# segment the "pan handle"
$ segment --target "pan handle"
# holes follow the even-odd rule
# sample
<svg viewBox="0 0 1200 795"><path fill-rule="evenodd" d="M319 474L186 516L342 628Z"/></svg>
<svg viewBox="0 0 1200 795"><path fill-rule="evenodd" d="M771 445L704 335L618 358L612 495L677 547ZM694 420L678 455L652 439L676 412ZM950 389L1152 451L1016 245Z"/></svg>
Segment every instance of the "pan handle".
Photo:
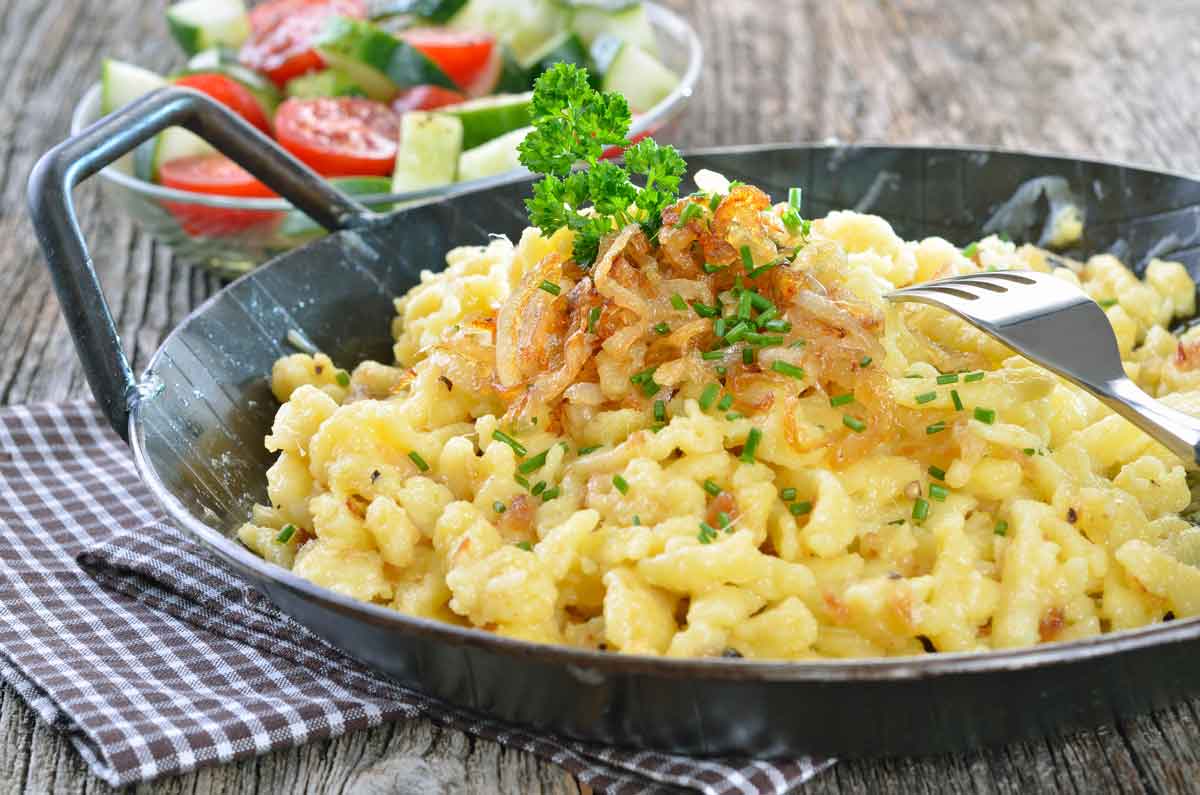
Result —
<svg viewBox="0 0 1200 795"><path fill-rule="evenodd" d="M35 166L29 179L28 198L34 229L52 275L54 285L92 391L115 431L128 441L129 412L138 396L137 384L121 343L75 215L71 192L76 185L170 126L182 126L199 135L330 231L364 225L374 216L367 208L337 190L257 130L218 103L189 88L162 88L106 117L46 153Z"/></svg>

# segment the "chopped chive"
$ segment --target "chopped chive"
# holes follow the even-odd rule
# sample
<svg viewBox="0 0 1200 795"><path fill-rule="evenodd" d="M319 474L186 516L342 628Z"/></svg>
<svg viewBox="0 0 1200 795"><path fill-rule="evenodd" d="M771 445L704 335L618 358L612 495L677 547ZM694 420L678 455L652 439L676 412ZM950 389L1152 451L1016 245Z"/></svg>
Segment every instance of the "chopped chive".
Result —
<svg viewBox="0 0 1200 795"><path fill-rule="evenodd" d="M713 528L705 522L701 521L700 524L700 531L698 535L698 540L703 544L709 544L712 540L718 536L717 530Z"/></svg>
<svg viewBox="0 0 1200 795"><path fill-rule="evenodd" d="M937 376L936 381L937 385L943 385L955 383L959 380L958 374L950 373L952 374L945 374Z"/></svg>
<svg viewBox="0 0 1200 795"><path fill-rule="evenodd" d="M798 349L804 347L806 343L806 341L802 339L797 339L789 345L789 349Z"/></svg>
<svg viewBox="0 0 1200 795"><path fill-rule="evenodd" d="M905 374L903 378L910 379L922 379L924 376L920 374L912 373L910 374Z"/></svg>
<svg viewBox="0 0 1200 795"><path fill-rule="evenodd" d="M744 463L754 463L756 450L762 438L762 432L757 428L751 428L743 448L740 458Z"/></svg>
<svg viewBox="0 0 1200 795"><path fill-rule="evenodd" d="M410 451L408 456L422 473L429 470L429 466L425 460L415 451Z"/></svg>
<svg viewBox="0 0 1200 795"><path fill-rule="evenodd" d="M720 486L711 479L706 479L703 484L703 488L708 494L714 497L718 496L722 490Z"/></svg>
<svg viewBox="0 0 1200 795"><path fill-rule="evenodd" d="M284 526L275 538L276 543L284 544L288 542L293 536L296 533L297 529L294 525L289 523Z"/></svg>
<svg viewBox="0 0 1200 795"><path fill-rule="evenodd" d="M587 455L600 449L604 446L602 445L594 445L578 449L578 455L581 456Z"/></svg>
<svg viewBox="0 0 1200 795"><path fill-rule="evenodd" d="M543 491L542 496L541 494L543 502L548 502L556 498L560 495L560 488L556 486Z"/></svg>
<svg viewBox="0 0 1200 795"><path fill-rule="evenodd" d="M962 249L962 255L968 258L973 258L978 248L978 242L972 242L967 246Z"/></svg>
<svg viewBox="0 0 1200 795"><path fill-rule="evenodd" d="M993 529L994 534L1002 537L1006 535L1008 528L1008 523L1004 520L998 520Z"/></svg>
<svg viewBox="0 0 1200 795"><path fill-rule="evenodd" d="M722 202L723 198L720 194L714 193L711 198L709 204L710 210L715 212L718 208Z"/></svg>
<svg viewBox="0 0 1200 795"><path fill-rule="evenodd" d="M812 512L813 506L810 501L802 501L791 504L789 507L789 511L795 516L805 515Z"/></svg>
<svg viewBox="0 0 1200 795"><path fill-rule="evenodd" d="M767 331L782 332L789 332L792 328L792 324L786 320L780 319L769 319L762 323L762 317L760 316L761 327Z"/></svg>
<svg viewBox="0 0 1200 795"><path fill-rule="evenodd" d="M717 404L718 411L727 411L732 405L734 401L733 395L726 393Z"/></svg>
<svg viewBox="0 0 1200 795"><path fill-rule="evenodd" d="M674 228L681 228L702 212L700 205L693 203L689 203L682 211Z"/></svg>
<svg viewBox="0 0 1200 795"><path fill-rule="evenodd" d="M844 425L851 430L857 433L864 432L867 426L865 422L847 414L843 416L842 420Z"/></svg>
<svg viewBox="0 0 1200 795"><path fill-rule="evenodd" d="M717 398L720 392L720 386L716 383L709 383L704 389L699 399L699 406L703 411L707 411L712 405Z"/></svg>
<svg viewBox="0 0 1200 795"><path fill-rule="evenodd" d="M921 523L928 517L930 506L929 502L923 498L918 497L914 502L911 516L915 523Z"/></svg>
<svg viewBox="0 0 1200 795"><path fill-rule="evenodd" d="M666 422L654 422L650 427L651 431L656 434L666 427Z"/></svg>
<svg viewBox="0 0 1200 795"><path fill-rule="evenodd" d="M830 397L830 407L838 407L852 403L854 400L854 395L851 393L844 394Z"/></svg>
<svg viewBox="0 0 1200 795"><path fill-rule="evenodd" d="M657 422L665 422L666 418L666 404L664 400L655 400L653 407L653 416Z"/></svg>
<svg viewBox="0 0 1200 795"><path fill-rule="evenodd" d="M754 262L751 250L748 245L742 245L739 250L742 263L745 269L748 273L754 269Z"/></svg>
<svg viewBox="0 0 1200 795"><path fill-rule="evenodd" d="M499 500L495 500L493 504L493 509L495 513L499 514L503 514L507 509L506 504Z"/></svg>
<svg viewBox="0 0 1200 795"><path fill-rule="evenodd" d="M527 541L516 542L514 546L527 552L532 552L532 546L531 542Z"/></svg>
<svg viewBox="0 0 1200 795"><path fill-rule="evenodd" d="M712 361L724 358L725 354L725 349L718 349L716 350L709 351L701 353L701 358L706 361Z"/></svg>
<svg viewBox="0 0 1200 795"><path fill-rule="evenodd" d="M933 391L928 392L916 395L914 399L917 404L922 404L930 402L937 398L937 393Z"/></svg>
<svg viewBox="0 0 1200 795"><path fill-rule="evenodd" d="M797 495L797 490L792 487L781 489L780 494L781 499L787 502L795 500Z"/></svg>
<svg viewBox="0 0 1200 795"><path fill-rule="evenodd" d="M1115 299L1103 299L1096 302L1103 308L1109 308L1117 304L1119 300Z"/></svg>
<svg viewBox="0 0 1200 795"><path fill-rule="evenodd" d="M784 341L783 336L770 335L766 335L756 332L749 332L744 336L747 343L753 345L763 347L782 345Z"/></svg>
<svg viewBox="0 0 1200 795"><path fill-rule="evenodd" d="M755 322L761 327L764 327L769 322L776 319L779 313L778 307L772 306L760 312ZM777 329L780 330L786 331L790 330L790 323L788 329Z"/></svg>
<svg viewBox="0 0 1200 795"><path fill-rule="evenodd" d="M1031 457L1035 455L1036 451L1034 448L1024 448L1023 453L1027 456Z"/></svg>
<svg viewBox="0 0 1200 795"><path fill-rule="evenodd" d="M771 364L771 369L775 372L788 376L797 380L803 380L805 377L805 372L802 368L780 360L776 360Z"/></svg>
<svg viewBox="0 0 1200 795"><path fill-rule="evenodd" d="M615 488L623 495L627 493L629 489L629 484L619 473L613 476L612 481Z"/></svg>
<svg viewBox="0 0 1200 795"><path fill-rule="evenodd" d="M794 208L789 207L782 213L781 218L789 233L794 234L799 230L803 223L801 216Z"/></svg>
<svg viewBox="0 0 1200 795"><path fill-rule="evenodd" d="M743 290L739 297L737 307L737 317L741 320L749 320L751 316L752 306L752 297L753 293L749 291Z"/></svg>
<svg viewBox="0 0 1200 795"><path fill-rule="evenodd" d="M788 203L790 208L798 210L801 208L802 192L801 188L797 187L793 187L789 189L788 196Z"/></svg>
<svg viewBox="0 0 1200 795"><path fill-rule="evenodd" d="M974 408L974 418L986 424L990 424L994 423L996 416L995 410L978 407Z"/></svg>
<svg viewBox="0 0 1200 795"><path fill-rule="evenodd" d="M540 468L545 464L549 450L548 449L525 461L518 466L518 471L523 474L529 474Z"/></svg>
<svg viewBox="0 0 1200 795"><path fill-rule="evenodd" d="M540 289L554 296L558 296L561 292L561 288L559 285L544 279L539 286Z"/></svg>
<svg viewBox="0 0 1200 795"><path fill-rule="evenodd" d="M960 397L956 389L952 389L950 393L953 404L956 411L961 411L964 407Z"/></svg>
<svg viewBox="0 0 1200 795"><path fill-rule="evenodd" d="M652 327L654 332L660 335L667 335L670 331L670 326L665 322L660 322Z"/></svg>
<svg viewBox="0 0 1200 795"><path fill-rule="evenodd" d="M740 341L744 336L752 331L752 325L747 320L741 320L732 327L724 336L725 340L732 344Z"/></svg>
<svg viewBox="0 0 1200 795"><path fill-rule="evenodd" d="M725 419L728 421L732 421L743 418L745 415L738 412L730 412L725 415Z"/></svg>
<svg viewBox="0 0 1200 795"><path fill-rule="evenodd" d="M696 314L705 318L711 318L719 316L720 310L717 308L710 307L698 301L693 301L691 305Z"/></svg>
<svg viewBox="0 0 1200 795"><path fill-rule="evenodd" d="M929 494L930 498L939 501L944 501L949 493L945 487L938 484L930 484L929 489Z"/></svg>
<svg viewBox="0 0 1200 795"><path fill-rule="evenodd" d="M495 430L492 435L492 439L505 444L512 448L516 455L523 457L527 454L527 449L515 439L499 430Z"/></svg>
<svg viewBox="0 0 1200 795"><path fill-rule="evenodd" d="M715 366L715 370L718 375L724 377L727 373L727 368L724 366Z"/></svg>
<svg viewBox="0 0 1200 795"><path fill-rule="evenodd" d="M635 385L640 385L652 380L656 368L650 367L631 375L629 381Z"/></svg>
<svg viewBox="0 0 1200 795"><path fill-rule="evenodd" d="M349 373L344 370L338 370L335 375L336 381L341 387L348 387L351 381Z"/></svg>
<svg viewBox="0 0 1200 795"><path fill-rule="evenodd" d="M969 373L963 376L963 382L974 382L979 381L983 379L985 374L983 371L977 371L979 372Z"/></svg>
<svg viewBox="0 0 1200 795"><path fill-rule="evenodd" d="M721 265L716 265L706 262L702 264L703 270L707 273L712 274L724 269L729 266Z"/></svg>
<svg viewBox="0 0 1200 795"><path fill-rule="evenodd" d="M597 306L589 310L588 321L588 333L594 334L596 331L599 319L602 311L601 307Z"/></svg>
<svg viewBox="0 0 1200 795"><path fill-rule="evenodd" d="M870 365L872 361L872 357L865 355L859 360L859 367L864 368Z"/></svg>
<svg viewBox="0 0 1200 795"><path fill-rule="evenodd" d="M726 322L725 318L719 318L714 321L714 328L713 326L714 333L717 337L722 338L726 336Z"/></svg>
<svg viewBox="0 0 1200 795"><path fill-rule="evenodd" d="M632 524L635 526L641 526L640 516L635 514L632 518Z"/></svg>
<svg viewBox="0 0 1200 795"><path fill-rule="evenodd" d="M678 311L686 311L687 306L683 298L677 293L675 293L670 297L670 301L673 307Z"/></svg>
<svg viewBox="0 0 1200 795"><path fill-rule="evenodd" d="M522 475L518 474L514 476L514 481L516 482L524 488L529 489L530 485L529 480Z"/></svg>
<svg viewBox="0 0 1200 795"><path fill-rule="evenodd" d="M784 259L780 258L767 263L753 270L747 272L747 277L753 279L770 270L780 265L784 262Z"/></svg>
<svg viewBox="0 0 1200 795"><path fill-rule="evenodd" d="M728 526L731 522L731 518L728 513L722 511L717 513L716 519L719 527L723 528Z"/></svg>
<svg viewBox="0 0 1200 795"><path fill-rule="evenodd" d="M540 481L534 485L530 491L533 496L537 496L541 494L546 488L548 484L544 481Z"/></svg>
<svg viewBox="0 0 1200 795"><path fill-rule="evenodd" d="M927 469L930 476L936 479L944 481L946 474L944 470L936 466L932 465Z"/></svg>
<svg viewBox="0 0 1200 795"><path fill-rule="evenodd" d="M750 348L744 348L742 351L742 361L744 365L749 365L754 363L755 359L754 349Z"/></svg>
<svg viewBox="0 0 1200 795"><path fill-rule="evenodd" d="M661 389L660 385L651 378L640 385L640 389L645 397L651 397L658 393Z"/></svg>
<svg viewBox="0 0 1200 795"><path fill-rule="evenodd" d="M946 427L945 421L940 421L940 420L926 427L926 431L927 435L932 435L944 431Z"/></svg>
<svg viewBox="0 0 1200 795"><path fill-rule="evenodd" d="M774 304L764 296L754 291L750 291L750 296L751 306L756 310L760 312L764 312L772 310L778 311Z"/></svg>

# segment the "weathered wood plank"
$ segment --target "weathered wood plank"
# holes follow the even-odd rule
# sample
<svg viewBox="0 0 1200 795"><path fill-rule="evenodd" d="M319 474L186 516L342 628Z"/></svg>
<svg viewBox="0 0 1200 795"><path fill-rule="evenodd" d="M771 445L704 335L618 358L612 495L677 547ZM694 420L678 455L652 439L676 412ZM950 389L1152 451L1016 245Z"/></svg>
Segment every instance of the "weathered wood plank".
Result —
<svg viewBox="0 0 1200 795"><path fill-rule="evenodd" d="M1194 122L1200 107L1199 41L1200 5L1188 0L1095 3L1085 8L1066 2L988 2L966 5L924 0L758 3L711 0L667 0L693 17L707 48L705 78L674 135L682 146L827 139L1006 146L1126 160L1184 171L1200 171L1200 137ZM3 0L0 8L0 402L14 403L87 393L24 213L24 181L37 156L67 132L71 105L106 54L165 69L175 57L158 15L135 0ZM1020 744L968 755L842 763L807 786L813 793L1030 792L1185 792L1200 779L1200 704L1195 703L1059 740ZM415 720L170 779L143 789L173 793L247 793L257 791L578 793L578 786L559 769L528 755ZM93 184L76 191L81 222L93 249L120 330L136 366L143 366L169 328L218 286L215 280L176 261L136 229ZM109 792L86 769L65 739L40 723L10 688L0 688L0 792Z"/></svg>

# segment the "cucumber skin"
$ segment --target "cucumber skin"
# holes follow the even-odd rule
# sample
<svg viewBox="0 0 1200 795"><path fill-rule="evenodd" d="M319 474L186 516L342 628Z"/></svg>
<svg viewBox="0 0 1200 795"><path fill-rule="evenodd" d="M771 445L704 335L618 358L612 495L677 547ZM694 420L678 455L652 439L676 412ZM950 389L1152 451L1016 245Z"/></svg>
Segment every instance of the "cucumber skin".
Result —
<svg viewBox="0 0 1200 795"><path fill-rule="evenodd" d="M334 68L307 74L291 79L285 86L285 93L287 97L304 98L351 96L367 97L367 93L348 76Z"/></svg>
<svg viewBox="0 0 1200 795"><path fill-rule="evenodd" d="M331 54L331 61L353 62L377 73L395 88L391 97L375 96L371 97L385 102L401 90L417 85L430 84L454 90L460 89L436 64L417 49L366 21L335 16L315 41L318 51ZM369 86L363 86L371 96L372 92Z"/></svg>
<svg viewBox="0 0 1200 795"><path fill-rule="evenodd" d="M438 109L439 113L455 116L462 121L464 132L462 148L467 151L517 129L528 126L532 123L532 113L531 102L527 97L524 102L490 107L472 107L481 101L476 100L460 105L451 105Z"/></svg>
<svg viewBox="0 0 1200 795"><path fill-rule="evenodd" d="M397 193L436 187L453 183L456 177L459 158L463 150L463 123L453 115L436 112L413 111L404 114L401 121L401 138L392 183L392 190Z"/></svg>
<svg viewBox="0 0 1200 795"><path fill-rule="evenodd" d="M468 0L379 0L379 2L370 3L369 14L372 19L376 19L399 15L413 15L434 23L442 24L446 22L460 11Z"/></svg>
<svg viewBox="0 0 1200 795"><path fill-rule="evenodd" d="M212 41L204 41L204 29L200 26L180 21L171 13L172 9L168 8L165 15L168 28L172 37L186 54L191 56L205 50L220 46L239 47L249 36L251 32L248 17L243 13L241 20L242 24L237 28L237 40L231 41L216 40Z"/></svg>
<svg viewBox="0 0 1200 795"><path fill-rule="evenodd" d="M501 48L501 69L497 83L492 93L523 93L532 89L535 77L534 73L520 64L508 45L498 44Z"/></svg>
<svg viewBox="0 0 1200 795"><path fill-rule="evenodd" d="M522 167L519 161L518 146L532 128L521 128L477 147L463 152L459 159L458 178L460 182L489 177Z"/></svg>

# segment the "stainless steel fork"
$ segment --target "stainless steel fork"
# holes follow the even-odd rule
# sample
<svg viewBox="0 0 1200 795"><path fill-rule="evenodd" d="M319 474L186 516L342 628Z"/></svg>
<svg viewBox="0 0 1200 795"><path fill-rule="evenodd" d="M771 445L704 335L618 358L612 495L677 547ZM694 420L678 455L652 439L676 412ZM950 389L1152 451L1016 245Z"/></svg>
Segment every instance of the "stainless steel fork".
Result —
<svg viewBox="0 0 1200 795"><path fill-rule="evenodd" d="M1052 275L1029 271L993 271L928 282L889 293L888 299L898 302L916 302L946 308L1035 362L1081 386L1192 465L1200 463L1200 420L1171 408L1149 396L1124 374L1115 335L1103 310L1076 286Z"/></svg>

